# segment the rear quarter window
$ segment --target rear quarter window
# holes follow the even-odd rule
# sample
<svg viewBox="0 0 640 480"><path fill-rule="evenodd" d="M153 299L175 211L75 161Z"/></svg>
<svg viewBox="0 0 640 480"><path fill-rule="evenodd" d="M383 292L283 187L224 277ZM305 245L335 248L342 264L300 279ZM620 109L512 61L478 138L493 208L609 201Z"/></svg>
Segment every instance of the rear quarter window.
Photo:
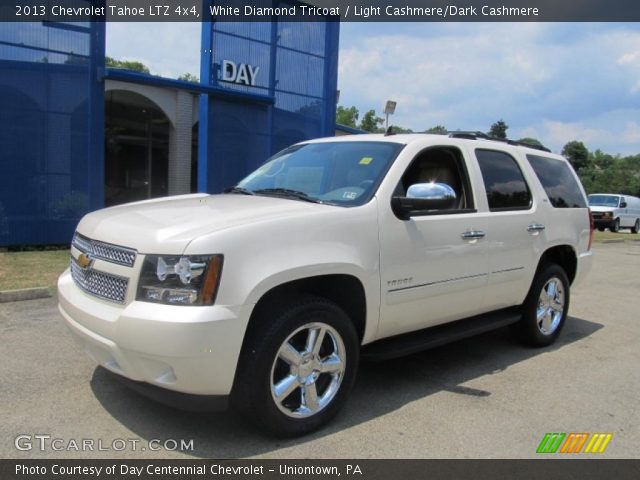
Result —
<svg viewBox="0 0 640 480"><path fill-rule="evenodd" d="M579 185L568 163L554 158L528 154L526 156L529 162L541 183L553 207L558 208L587 208L586 202Z"/></svg>

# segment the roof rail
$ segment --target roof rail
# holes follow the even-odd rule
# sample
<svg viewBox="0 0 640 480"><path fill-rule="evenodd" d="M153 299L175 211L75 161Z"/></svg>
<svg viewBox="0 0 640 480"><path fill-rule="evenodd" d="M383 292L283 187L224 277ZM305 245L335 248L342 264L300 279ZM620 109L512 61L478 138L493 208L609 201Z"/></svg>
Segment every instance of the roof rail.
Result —
<svg viewBox="0 0 640 480"><path fill-rule="evenodd" d="M491 136L479 131L454 131L448 132L448 136L452 138L460 138L474 140L480 139L487 140L496 141L509 144L509 145L522 146L546 152L551 152L551 150L541 145L536 145L509 139Z"/></svg>

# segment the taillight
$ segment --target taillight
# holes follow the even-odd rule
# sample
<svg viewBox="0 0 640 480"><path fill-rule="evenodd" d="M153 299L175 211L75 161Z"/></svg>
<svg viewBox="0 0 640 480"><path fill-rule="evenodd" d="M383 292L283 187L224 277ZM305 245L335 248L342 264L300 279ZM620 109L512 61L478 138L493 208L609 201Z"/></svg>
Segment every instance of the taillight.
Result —
<svg viewBox="0 0 640 480"><path fill-rule="evenodd" d="M588 250L591 250L595 229L595 227L593 215L590 209L588 209L588 213L590 226L590 230L588 246Z"/></svg>

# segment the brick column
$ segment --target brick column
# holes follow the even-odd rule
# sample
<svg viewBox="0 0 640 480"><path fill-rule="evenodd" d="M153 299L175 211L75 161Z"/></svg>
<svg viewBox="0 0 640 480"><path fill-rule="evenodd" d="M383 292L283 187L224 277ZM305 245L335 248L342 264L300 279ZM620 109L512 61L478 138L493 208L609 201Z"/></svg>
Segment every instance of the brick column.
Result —
<svg viewBox="0 0 640 480"><path fill-rule="evenodd" d="M175 124L170 128L169 145L168 180L168 195L176 195L190 193L191 171L191 162L193 99L191 93L179 89L176 93L176 113Z"/></svg>

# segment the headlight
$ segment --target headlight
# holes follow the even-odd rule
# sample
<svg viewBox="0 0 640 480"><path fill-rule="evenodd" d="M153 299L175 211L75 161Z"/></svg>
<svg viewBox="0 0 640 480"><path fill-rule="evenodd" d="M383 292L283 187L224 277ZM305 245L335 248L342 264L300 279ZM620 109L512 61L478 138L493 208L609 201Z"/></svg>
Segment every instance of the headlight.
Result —
<svg viewBox="0 0 640 480"><path fill-rule="evenodd" d="M604 212L603 217L610 218L612 217L612 212Z"/></svg>
<svg viewBox="0 0 640 480"><path fill-rule="evenodd" d="M222 269L223 261L223 255L195 256L171 256L147 255L144 261L138 285L137 300L158 303L177 305L212 305L216 297Z"/></svg>

